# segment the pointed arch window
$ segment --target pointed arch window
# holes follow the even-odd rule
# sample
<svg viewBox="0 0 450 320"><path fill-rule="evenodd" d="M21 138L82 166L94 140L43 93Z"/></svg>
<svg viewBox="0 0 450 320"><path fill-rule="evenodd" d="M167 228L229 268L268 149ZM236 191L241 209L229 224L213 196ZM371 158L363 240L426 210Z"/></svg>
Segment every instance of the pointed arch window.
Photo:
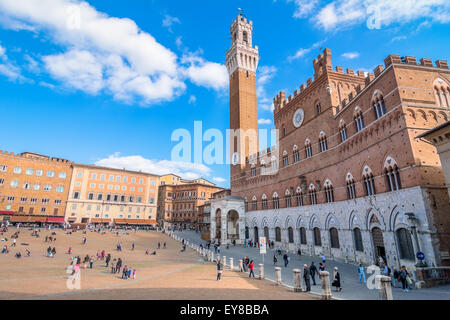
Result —
<svg viewBox="0 0 450 320"><path fill-rule="evenodd" d="M353 176L352 177L351 173L348 173L346 177L347 193L348 199L354 199L356 198L355 183Z"/></svg>
<svg viewBox="0 0 450 320"><path fill-rule="evenodd" d="M296 194L297 206L303 206L303 194L301 188L298 188Z"/></svg>
<svg viewBox="0 0 450 320"><path fill-rule="evenodd" d="M359 228L354 228L353 231L354 244L355 250L359 252L363 252L364 250L362 238L361 231Z"/></svg>
<svg viewBox="0 0 450 320"><path fill-rule="evenodd" d="M326 201L327 203L331 203L334 202L334 190L332 185L330 181L328 179L325 183L324 188Z"/></svg>
<svg viewBox="0 0 450 320"><path fill-rule="evenodd" d="M284 167L288 167L289 163L288 155L286 151L284 151L283 154L283 165Z"/></svg>
<svg viewBox="0 0 450 320"><path fill-rule="evenodd" d="M309 139L308 138L305 142L305 150L306 158L308 158L312 157L312 147Z"/></svg>
<svg viewBox="0 0 450 320"><path fill-rule="evenodd" d="M323 245L321 243L321 238L320 229L317 227L316 226L313 230L314 238L314 244L315 246L319 246Z"/></svg>
<svg viewBox="0 0 450 320"><path fill-rule="evenodd" d="M288 230L288 239L289 243L294 243L294 232L292 227L289 227Z"/></svg>
<svg viewBox="0 0 450 320"><path fill-rule="evenodd" d="M324 132L321 132L319 139L320 151L323 152L328 150L327 138Z"/></svg>
<svg viewBox="0 0 450 320"><path fill-rule="evenodd" d="M293 153L293 159L294 163L296 163L300 161L299 151L298 150L297 146L294 146Z"/></svg>
<svg viewBox="0 0 450 320"><path fill-rule="evenodd" d="M375 91L374 95L373 106L376 118L377 119L381 118L385 113L386 115L386 108L383 96L377 91Z"/></svg>
<svg viewBox="0 0 450 320"><path fill-rule="evenodd" d="M405 228L401 228L396 231L396 234L398 242L399 247L400 259L415 261L415 256L412 241L410 232L406 229Z"/></svg>
<svg viewBox="0 0 450 320"><path fill-rule="evenodd" d="M292 205L291 196L291 192L288 190L286 190L285 195L285 202L286 208L290 208Z"/></svg>
<svg viewBox="0 0 450 320"><path fill-rule="evenodd" d="M345 123L342 119L340 122L339 129L340 133L341 143L347 140L347 132Z"/></svg>
<svg viewBox="0 0 450 320"><path fill-rule="evenodd" d="M253 197L252 202L252 210L255 211L257 210L257 201L256 197Z"/></svg>
<svg viewBox="0 0 450 320"><path fill-rule="evenodd" d="M262 197L262 208L263 210L267 210L268 208L267 200L267 196L264 194Z"/></svg>
<svg viewBox="0 0 450 320"><path fill-rule="evenodd" d="M441 78L437 78L434 82L434 89L435 93L436 103L439 107L450 107L450 87L448 83L442 79Z"/></svg>
<svg viewBox="0 0 450 320"><path fill-rule="evenodd" d="M364 179L364 184L366 195L367 196L371 196L376 194L376 192L374 182L374 176L370 168L366 167L365 167L363 179Z"/></svg>
<svg viewBox="0 0 450 320"><path fill-rule="evenodd" d="M303 227L302 226L299 230L300 240L300 244L305 245L307 244L306 229Z"/></svg>
<svg viewBox="0 0 450 320"><path fill-rule="evenodd" d="M338 231L336 228L332 228L329 230L330 236L330 244L331 248L336 248L336 249L340 248L339 240L339 236Z"/></svg>
<svg viewBox="0 0 450 320"><path fill-rule="evenodd" d="M309 189L309 193L310 203L312 205L316 205L317 203L317 193L315 188L312 184Z"/></svg>
<svg viewBox="0 0 450 320"><path fill-rule="evenodd" d="M357 133L358 132L364 129L365 126L364 121L363 115L361 109L360 111L359 107L356 107L355 109L354 118L356 129Z"/></svg>
<svg viewBox="0 0 450 320"><path fill-rule="evenodd" d="M273 208L275 209L279 209L279 201L278 194L276 193L274 193L273 198Z"/></svg>
<svg viewBox="0 0 450 320"><path fill-rule="evenodd" d="M392 158L388 157L386 160L385 165L385 174L389 191L397 191L401 189L401 183L399 171L398 167L396 163Z"/></svg>

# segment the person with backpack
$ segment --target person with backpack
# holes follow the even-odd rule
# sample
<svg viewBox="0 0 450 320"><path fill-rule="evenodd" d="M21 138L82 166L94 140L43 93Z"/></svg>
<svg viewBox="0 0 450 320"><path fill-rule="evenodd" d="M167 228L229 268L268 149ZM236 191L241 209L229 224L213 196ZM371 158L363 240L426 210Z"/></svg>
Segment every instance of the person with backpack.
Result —
<svg viewBox="0 0 450 320"><path fill-rule="evenodd" d="M249 278L250 276L251 278L252 274L255 279L254 270L254 265L253 260L251 260L248 267L249 269Z"/></svg>
<svg viewBox="0 0 450 320"><path fill-rule="evenodd" d="M277 260L278 262L277 257L275 253L273 258L274 266L278 265L277 264Z"/></svg>

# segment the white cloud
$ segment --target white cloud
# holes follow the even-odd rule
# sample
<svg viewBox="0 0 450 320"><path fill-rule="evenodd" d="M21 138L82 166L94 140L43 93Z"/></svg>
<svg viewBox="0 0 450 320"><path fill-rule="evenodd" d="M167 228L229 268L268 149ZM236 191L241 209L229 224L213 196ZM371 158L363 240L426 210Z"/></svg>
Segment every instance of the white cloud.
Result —
<svg viewBox="0 0 450 320"><path fill-rule="evenodd" d="M376 28L380 28L395 24L405 24L420 19L427 19L434 22L447 23L450 21L450 2L447 0L405 0L401 1L383 0L335 0L319 8L312 4L303 7L303 11L300 6L293 16L300 17L310 16L312 21L318 26L328 31L364 23L373 24ZM304 1L298 1L300 4ZM309 10L310 6L314 7Z"/></svg>
<svg viewBox="0 0 450 320"><path fill-rule="evenodd" d="M221 177L213 177L213 181L214 181L218 183L222 183L227 181L227 180Z"/></svg>
<svg viewBox="0 0 450 320"><path fill-rule="evenodd" d="M276 74L277 68L273 66L262 66L258 69L257 82L257 89L258 105L260 109L268 111L273 111L273 101L268 95L266 91L266 86L269 82Z"/></svg>
<svg viewBox="0 0 450 320"><path fill-rule="evenodd" d="M318 3L318 0L289 0L289 2L290 2L294 1L296 5L296 9L294 13L294 17L297 18L302 18L308 16L316 7Z"/></svg>
<svg viewBox="0 0 450 320"><path fill-rule="evenodd" d="M313 44L311 47L307 48L301 48L292 56L288 57L288 60L291 61L298 59L303 57L313 50L320 47L321 46L328 40L326 39L324 39Z"/></svg>
<svg viewBox="0 0 450 320"><path fill-rule="evenodd" d="M392 38L391 41L392 42L404 40L408 39L407 38L407 36L396 36Z"/></svg>
<svg viewBox="0 0 450 320"><path fill-rule="evenodd" d="M211 169L203 164L183 162L178 162L166 160L155 160L147 159L139 155L131 156L121 156L120 153L116 153L106 158L96 161L95 165L119 169L124 169L162 175L172 173L180 176L185 179L196 179L202 177L208 177L211 173Z"/></svg>
<svg viewBox="0 0 450 320"><path fill-rule="evenodd" d="M258 119L258 124L265 125L269 125L273 122L269 119L268 119L260 118L262 119Z"/></svg>
<svg viewBox="0 0 450 320"><path fill-rule="evenodd" d="M2 46L0 44L0 75L2 75L6 77L11 81L15 81L24 82L28 80L21 74L21 72L20 68L14 65L10 62L9 63L8 58L6 53L6 49Z"/></svg>
<svg viewBox="0 0 450 320"><path fill-rule="evenodd" d="M226 88L228 85L228 74L225 65L217 63L206 61L202 58L194 54L190 53L191 54L184 55L182 59L182 63L188 65L188 67L184 68L183 72L191 81L197 85L215 89L216 90L220 90Z"/></svg>
<svg viewBox="0 0 450 320"><path fill-rule="evenodd" d="M61 52L43 57L45 68L52 77L60 81L64 85L91 94L105 93L110 94L116 99L129 103L137 102L144 105L166 100L171 100L185 91L186 87L184 81L188 76L195 84L216 89L224 86L222 65L207 61L198 56L195 63L180 64L177 55L156 41L152 35L140 29L133 20L126 18L115 18L99 11L83 0L0 0L0 21L4 26L21 30L17 25L25 25L38 33L42 33L55 44L61 47ZM168 25L180 22L177 18L168 16L163 24Z"/></svg>
<svg viewBox="0 0 450 320"><path fill-rule="evenodd" d="M343 57L347 59L354 59L359 57L361 55L357 52L350 52L342 54L342 58Z"/></svg>
<svg viewBox="0 0 450 320"><path fill-rule="evenodd" d="M172 31L171 27L175 24L181 24L180 20L176 17L171 16L169 15L165 15L165 17L162 22L162 25L167 28L171 33Z"/></svg>
<svg viewBox="0 0 450 320"><path fill-rule="evenodd" d="M65 53L51 56L47 56L43 58L44 62L49 73L66 85L92 94L96 94L105 87L103 79L103 65L100 60L88 51L83 51L73 50Z"/></svg>

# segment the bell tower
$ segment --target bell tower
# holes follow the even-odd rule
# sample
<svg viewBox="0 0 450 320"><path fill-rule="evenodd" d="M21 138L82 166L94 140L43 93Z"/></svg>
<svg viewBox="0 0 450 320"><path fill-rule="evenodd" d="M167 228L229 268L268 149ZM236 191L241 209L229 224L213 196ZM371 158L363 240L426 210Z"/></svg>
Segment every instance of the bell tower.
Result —
<svg viewBox="0 0 450 320"><path fill-rule="evenodd" d="M252 37L253 25L252 21L247 21L247 18L241 13L233 22L230 28L231 38L232 43L226 54L226 65L229 73L230 89L230 128L233 132L230 137L231 167L231 181L239 175L241 171L245 166L245 160L249 155L256 154L259 150L257 110L256 77L256 70L258 65L259 59L258 47L252 45Z"/></svg>

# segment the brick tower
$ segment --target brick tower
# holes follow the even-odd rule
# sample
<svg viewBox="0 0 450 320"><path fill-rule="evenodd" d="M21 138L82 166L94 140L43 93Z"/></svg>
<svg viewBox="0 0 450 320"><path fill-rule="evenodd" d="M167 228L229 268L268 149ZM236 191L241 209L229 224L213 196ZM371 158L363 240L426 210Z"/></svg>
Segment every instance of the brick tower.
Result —
<svg viewBox="0 0 450 320"><path fill-rule="evenodd" d="M231 181L235 179L236 177L245 166L245 158L251 154L255 154L259 151L257 109L256 80L256 71L259 60L258 46L252 47L252 21L248 21L243 14L239 14L232 24L230 28L232 44L226 55L226 63L230 79L230 129L235 130L230 136L231 168Z"/></svg>

